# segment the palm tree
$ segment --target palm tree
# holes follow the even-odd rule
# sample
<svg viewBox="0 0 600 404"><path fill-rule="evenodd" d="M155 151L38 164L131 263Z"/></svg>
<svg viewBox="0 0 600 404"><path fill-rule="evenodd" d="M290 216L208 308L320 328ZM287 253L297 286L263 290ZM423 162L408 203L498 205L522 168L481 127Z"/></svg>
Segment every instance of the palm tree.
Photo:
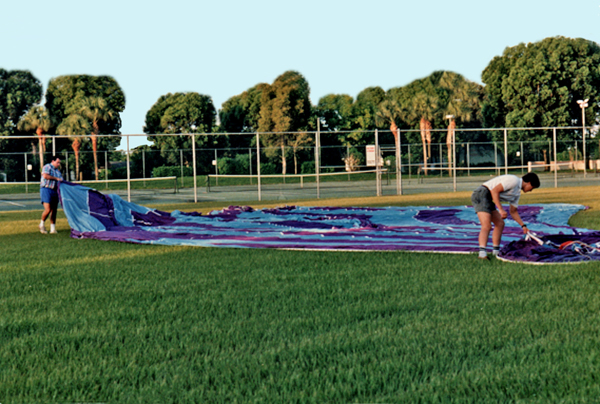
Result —
<svg viewBox="0 0 600 404"><path fill-rule="evenodd" d="M402 110L400 104L396 100L392 100L388 99L388 100L382 102L379 106L375 116L375 122L377 126L382 126L388 124L390 125L390 130L396 139L398 132L397 120L398 122L406 112Z"/></svg>
<svg viewBox="0 0 600 404"><path fill-rule="evenodd" d="M81 142L80 138L85 135L89 128L89 123L81 115L73 114L65 118L61 124L57 128L57 133L62 136L68 136L72 141L72 147L75 153L76 167L76 180L79 180L79 151L81 146Z"/></svg>
<svg viewBox="0 0 600 404"><path fill-rule="evenodd" d="M432 126L431 121L433 120L438 108L438 98L424 92L420 92L412 99L411 108L409 115L411 119L419 119L420 132L423 146L423 152L424 160L423 171L426 176L428 172L427 163L428 158L431 156L431 132Z"/></svg>
<svg viewBox="0 0 600 404"><path fill-rule="evenodd" d="M99 179L97 155L97 137L100 131L99 124L102 121L107 121L113 118L114 112L103 98L99 97L88 97L83 100L83 104L80 110L80 114L84 117L88 118L92 123L92 131L91 136L93 153L95 174L95 180Z"/></svg>
<svg viewBox="0 0 600 404"><path fill-rule="evenodd" d="M452 141L456 125L456 120L467 122L473 120L476 111L480 109L480 99L478 95L476 84L467 80L461 75L453 72L445 71L440 78L440 86L447 91L448 97L448 101L444 108L444 113L448 118L450 116L446 141L448 152L448 161L450 166L453 160L451 150Z"/></svg>
<svg viewBox="0 0 600 404"><path fill-rule="evenodd" d="M45 145L45 139L44 132L47 132L51 126L51 120L47 109L42 106L34 106L22 117L17 126L19 130L26 131L30 131L35 130L39 143L39 152L40 172L44 164L44 160L43 156L46 150Z"/></svg>
<svg viewBox="0 0 600 404"><path fill-rule="evenodd" d="M405 113L405 112L397 101L388 99L388 100L382 102L379 106L375 116L375 122L377 126L382 126L386 124L390 124L390 128L395 140L395 153L397 168L400 161L400 151L398 147L398 127L397 123Z"/></svg>

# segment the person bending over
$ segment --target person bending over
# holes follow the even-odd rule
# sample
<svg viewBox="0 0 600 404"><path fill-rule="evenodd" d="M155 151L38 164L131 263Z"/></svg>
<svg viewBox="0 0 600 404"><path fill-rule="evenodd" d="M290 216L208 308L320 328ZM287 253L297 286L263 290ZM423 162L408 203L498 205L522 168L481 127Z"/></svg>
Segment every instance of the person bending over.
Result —
<svg viewBox="0 0 600 404"><path fill-rule="evenodd" d="M499 253L502 234L505 225L504 220L508 215L502 206L502 202L509 203L509 212L514 220L522 227L524 233L527 234L528 230L526 225L521 218L518 212L518 203L522 192L526 193L540 187L540 180L536 173L529 172L521 178L514 175L502 175L494 178L486 182L477 188L473 193L471 199L481 225L479 237L479 258L484 259L489 259L487 255L487 245L490 231L492 230L492 222L494 225L492 236L493 250L493 255L497 256Z"/></svg>

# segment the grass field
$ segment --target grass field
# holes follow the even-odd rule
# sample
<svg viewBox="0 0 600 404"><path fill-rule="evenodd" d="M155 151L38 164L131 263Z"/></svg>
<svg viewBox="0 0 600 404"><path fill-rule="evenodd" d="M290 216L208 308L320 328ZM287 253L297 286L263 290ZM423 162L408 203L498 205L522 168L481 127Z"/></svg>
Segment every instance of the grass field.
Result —
<svg viewBox="0 0 600 404"><path fill-rule="evenodd" d="M147 402L176 403L199 402L316 403L495 402L597 402L600 396L600 263L540 266L476 260L475 255L442 254L315 252L150 246L71 239L62 212L56 237L36 232L40 212L0 213L0 240L3 246L0 271L0 403ZM522 197L522 203L564 202L583 203L592 208L573 217L571 225L600 229L600 188L539 189ZM468 193L300 202L304 205L368 206L469 204ZM160 205L160 209L211 210L215 205Z"/></svg>

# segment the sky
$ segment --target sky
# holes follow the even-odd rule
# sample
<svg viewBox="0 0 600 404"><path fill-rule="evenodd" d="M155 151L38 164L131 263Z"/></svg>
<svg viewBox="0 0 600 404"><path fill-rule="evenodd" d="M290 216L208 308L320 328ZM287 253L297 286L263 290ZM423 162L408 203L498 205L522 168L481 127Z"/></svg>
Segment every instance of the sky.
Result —
<svg viewBox="0 0 600 404"><path fill-rule="evenodd" d="M7 70L28 70L42 82L45 91L51 78L73 74L106 75L114 77L126 94L126 107L122 115L121 134L142 134L146 113L162 94L180 92L197 92L211 97L217 111L226 100L260 83L270 83L287 70L299 71L311 87L311 102L315 105L326 94L348 94L355 98L365 88L378 85L385 90L405 85L438 70L454 71L481 85L481 73L494 57L502 55L505 48L554 36L579 37L600 43L600 0L508 0L493 2L477 0L431 1L397 0L305 0L301 2L278 0L237 0L221 1L189 0L105 0L98 2L55 0L3 1L0 29L0 68ZM149 143L144 136L130 138L130 148Z"/></svg>

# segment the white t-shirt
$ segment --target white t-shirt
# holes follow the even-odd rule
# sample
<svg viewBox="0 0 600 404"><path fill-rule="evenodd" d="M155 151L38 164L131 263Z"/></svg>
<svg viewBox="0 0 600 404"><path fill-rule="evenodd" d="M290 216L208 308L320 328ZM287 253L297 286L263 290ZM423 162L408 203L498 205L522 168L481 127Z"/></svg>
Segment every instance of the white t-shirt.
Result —
<svg viewBox="0 0 600 404"><path fill-rule="evenodd" d="M502 175L494 178L482 184L487 187L490 191L498 185L502 184L504 191L499 194L500 201L509 203L511 206L518 207L518 203L521 195L522 179L514 175Z"/></svg>

